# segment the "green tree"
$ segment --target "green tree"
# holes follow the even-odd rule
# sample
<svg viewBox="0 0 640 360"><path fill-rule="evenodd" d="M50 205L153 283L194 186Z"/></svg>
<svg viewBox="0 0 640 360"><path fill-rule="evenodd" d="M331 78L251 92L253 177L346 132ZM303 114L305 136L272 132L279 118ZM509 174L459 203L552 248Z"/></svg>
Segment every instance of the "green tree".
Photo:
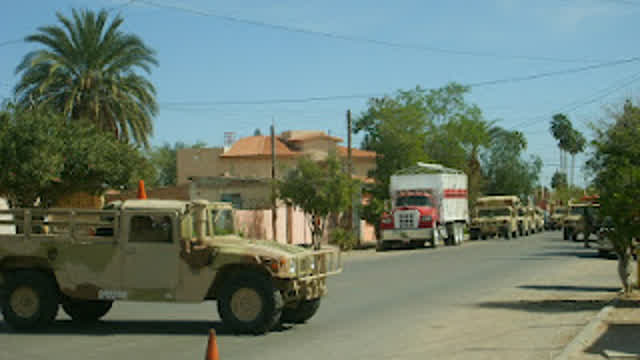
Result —
<svg viewBox="0 0 640 360"><path fill-rule="evenodd" d="M633 239L637 237L640 232L640 206L638 202L640 195L640 140L640 107L627 100L624 104L622 111L611 113L613 122L604 123L600 126L594 126L595 139L592 143L594 152L587 164L595 176L594 183L600 194L601 215L610 217L613 230L608 235L618 256L618 273L625 292L631 292L630 276L631 272L630 266L633 247Z"/></svg>
<svg viewBox="0 0 640 360"><path fill-rule="evenodd" d="M154 53L138 36L121 31L123 17L117 16L109 23L106 9L96 13L90 10L73 10L71 19L57 12L57 18L62 26L51 25L38 28L38 33L26 37L25 41L41 45L45 48L29 52L15 70L21 77L15 89L18 102L24 106L45 104L62 113L71 121L82 119L88 120L101 130L113 133L117 138L148 146L153 129L152 119L158 110L155 98L155 88L143 74L150 74L152 65L158 65Z"/></svg>
<svg viewBox="0 0 640 360"><path fill-rule="evenodd" d="M492 142L490 148L484 158L484 168L486 172L488 181L487 190L487 194L502 195L516 195L525 199L528 195L532 194L539 180L539 176L542 166L542 162L539 157L533 156L527 161L522 158L522 153L526 148L527 142L523 134L517 131L510 131L497 127L492 130Z"/></svg>
<svg viewBox="0 0 640 360"><path fill-rule="evenodd" d="M562 188L566 188L568 186L567 179L567 175L561 172L557 171L553 174L551 181L551 186L554 190L558 190Z"/></svg>
<svg viewBox="0 0 640 360"><path fill-rule="evenodd" d="M165 186L176 185L177 181L177 152L182 149L189 148L202 148L206 147L206 142L199 141L192 145L189 145L182 142L177 142L172 145L168 143L165 143L161 146L155 147L147 153L156 172L156 177L150 184L154 186Z"/></svg>
<svg viewBox="0 0 640 360"><path fill-rule="evenodd" d="M148 162L141 152L132 145L121 142L110 135L97 131L92 124L79 121L69 124L58 113L42 108L27 110L19 108L4 111L2 129L0 133L0 166L3 170L0 174L0 193L6 195L14 206L32 207L38 198L42 207L55 202L57 198L66 194L77 191L84 191L98 195L107 188L119 188L129 186L149 170Z"/></svg>
<svg viewBox="0 0 640 360"><path fill-rule="evenodd" d="M368 187L368 191L377 199L389 199L388 186L391 175L401 169L414 165L419 161L440 163L445 166L463 170L469 177L469 189L471 201L475 199L485 185L479 154L490 145L490 130L492 125L484 119L481 110L475 105L469 104L465 97L471 89L459 84L451 83L439 89L427 90L419 87L409 90L400 90L393 96L370 99L367 110L355 121L354 132L364 132L365 136L362 145L364 149L375 151L380 155L377 159L375 172L371 174L376 180L376 184ZM364 210L365 219L374 225L380 217L375 215L379 206L372 202L369 206L376 206L376 209Z"/></svg>
<svg viewBox="0 0 640 360"><path fill-rule="evenodd" d="M334 153L327 158L325 163L319 163L308 158L301 158L294 169L290 170L278 184L279 196L288 204L299 207L306 213L312 216L310 224L314 246L319 246L319 241L322 237L326 228L327 220L330 214L338 214L348 209L350 203L349 190L355 188L355 183L343 170L343 165Z"/></svg>

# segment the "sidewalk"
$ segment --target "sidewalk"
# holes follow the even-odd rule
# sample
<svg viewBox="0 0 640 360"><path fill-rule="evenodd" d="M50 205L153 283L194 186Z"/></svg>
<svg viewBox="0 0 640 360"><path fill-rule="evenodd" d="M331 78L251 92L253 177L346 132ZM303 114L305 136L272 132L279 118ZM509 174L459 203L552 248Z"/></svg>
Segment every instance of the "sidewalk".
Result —
<svg viewBox="0 0 640 360"><path fill-rule="evenodd" d="M640 359L640 291L636 289L636 292L629 297L621 297L614 301L611 308L602 319L596 319L596 326L593 333L586 334L585 344L580 351L567 357L572 360L628 359Z"/></svg>

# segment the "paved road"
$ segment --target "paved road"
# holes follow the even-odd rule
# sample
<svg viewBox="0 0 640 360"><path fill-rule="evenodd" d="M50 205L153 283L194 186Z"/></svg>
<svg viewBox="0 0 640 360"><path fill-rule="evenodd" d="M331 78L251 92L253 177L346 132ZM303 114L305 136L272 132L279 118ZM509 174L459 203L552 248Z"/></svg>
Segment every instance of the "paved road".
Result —
<svg viewBox="0 0 640 360"><path fill-rule="evenodd" d="M237 359L425 359L433 351L440 351L440 359L450 346L452 351L469 342L465 328L465 318L493 306L518 307L518 299L490 305L485 300L495 298L496 294L550 277L560 282L565 269L573 268L571 282L582 274L577 267L590 267L603 262L581 248L582 244L562 241L557 231L508 241L498 240L465 243L462 247L391 251L383 253L361 252L346 256L344 273L332 279L329 284L330 294L323 302L318 314L307 324L281 329L263 336L236 336L227 333L219 320L213 303L178 305L139 303L117 303L102 323L90 328L76 328L62 312L53 328L43 334L14 334L0 322L0 359L119 359L199 359L203 357L209 327L217 330L222 360ZM490 330L492 319L475 320L476 324Z"/></svg>

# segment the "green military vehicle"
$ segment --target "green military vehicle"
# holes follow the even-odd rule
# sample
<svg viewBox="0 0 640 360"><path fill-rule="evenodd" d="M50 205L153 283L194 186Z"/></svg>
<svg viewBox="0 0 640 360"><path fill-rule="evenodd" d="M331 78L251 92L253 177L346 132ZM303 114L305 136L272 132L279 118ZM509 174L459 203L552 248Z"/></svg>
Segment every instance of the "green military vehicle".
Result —
<svg viewBox="0 0 640 360"><path fill-rule="evenodd" d="M597 222L599 210L599 204L595 203L570 203L568 215L565 217L563 225L563 236L564 240L569 240L578 241L578 235L582 235L586 247L589 243L589 238L591 234L596 234L597 230Z"/></svg>
<svg viewBox="0 0 640 360"><path fill-rule="evenodd" d="M564 219L568 214L568 209L565 207L556 207L553 211L552 216L551 214L550 229L553 230L561 230L563 227Z"/></svg>
<svg viewBox="0 0 640 360"><path fill-rule="evenodd" d="M327 293L327 277L342 272L340 251L333 248L312 250L303 247L242 238L234 234L230 204L201 201L147 200L129 200L110 204L103 210L55 209L13 209L0 212L14 218L0 223L18 225L16 234L0 234L0 298L4 320L13 328L21 330L40 329L55 320L60 305L74 321L96 321L107 313L115 301L196 302L216 299L219 314L225 325L235 332L265 333L279 322L301 323L315 315L322 297Z"/></svg>
<svg viewBox="0 0 640 360"><path fill-rule="evenodd" d="M519 206L519 199L514 196L488 196L478 198L476 201L475 215L472 220L470 228L470 240L484 239L497 235L509 239L518 235L517 226L516 208Z"/></svg>

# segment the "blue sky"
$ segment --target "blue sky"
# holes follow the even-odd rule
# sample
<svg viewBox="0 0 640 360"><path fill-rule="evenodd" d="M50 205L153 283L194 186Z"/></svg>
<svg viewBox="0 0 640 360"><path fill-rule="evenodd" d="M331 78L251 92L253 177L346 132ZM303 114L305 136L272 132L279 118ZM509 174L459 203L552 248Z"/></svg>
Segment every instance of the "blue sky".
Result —
<svg viewBox="0 0 640 360"><path fill-rule="evenodd" d="M273 120L278 132L290 129L321 129L346 139L345 111L350 108L356 117L366 106L366 97L302 103L258 104L264 100L359 94L385 94L419 85L428 88L441 87L452 80L465 84L558 71L638 56L634 41L639 31L640 0L516 0L382 1L288 0L259 1L151 0L156 3L252 21L392 43L412 44L424 49L398 48L255 25L135 2L117 10L125 17L124 30L136 33L156 51L160 66L154 70L150 78L157 88L160 113L156 119L152 144L180 141L191 143L201 139L211 145L221 145L226 131L236 132L236 137L249 136L257 127L266 135ZM547 185L559 161L557 146L548 131L550 116L560 110L568 111L574 126L592 136L585 124L605 118L604 106L621 103L625 97L637 97L639 83L632 81L640 72L639 62L534 80L473 88L469 99L480 106L489 120L501 119L500 126L522 130L529 141L529 153L540 155L545 163L541 180ZM111 8L126 4L130 0L20 0L5 4L0 15L0 43L24 38L39 26L56 23L55 11L70 14L72 8ZM17 79L13 71L20 60L34 46L21 42L0 46L0 99L8 97ZM424 50L435 47L469 53L489 53L497 56L470 56ZM582 172L578 169L576 181L582 183ZM259 102L255 104L227 104L230 102ZM576 163L581 167L585 156L579 156ZM531 58L554 58L546 62Z"/></svg>

